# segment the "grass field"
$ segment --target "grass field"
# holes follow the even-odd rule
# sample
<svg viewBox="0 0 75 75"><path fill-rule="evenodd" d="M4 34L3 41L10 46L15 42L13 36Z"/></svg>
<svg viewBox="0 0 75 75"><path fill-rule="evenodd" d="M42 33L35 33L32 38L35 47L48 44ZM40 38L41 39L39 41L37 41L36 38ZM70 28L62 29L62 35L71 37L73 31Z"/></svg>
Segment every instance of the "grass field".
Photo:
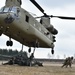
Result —
<svg viewBox="0 0 75 75"><path fill-rule="evenodd" d="M0 65L0 75L75 75L75 65L72 66L72 68L67 67L69 68L61 68L61 65L63 64L51 64L48 66L49 65L44 65L44 67L37 67L39 66L31 67L24 66L12 65ZM46 62L46 64L47 64L47 63Z"/></svg>

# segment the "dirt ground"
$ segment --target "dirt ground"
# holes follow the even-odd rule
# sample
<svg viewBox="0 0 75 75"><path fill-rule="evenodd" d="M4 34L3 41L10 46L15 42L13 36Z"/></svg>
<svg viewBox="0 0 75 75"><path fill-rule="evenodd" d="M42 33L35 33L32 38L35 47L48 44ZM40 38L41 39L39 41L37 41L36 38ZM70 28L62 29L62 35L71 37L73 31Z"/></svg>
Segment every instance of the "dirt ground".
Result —
<svg viewBox="0 0 75 75"><path fill-rule="evenodd" d="M42 67L35 66L35 67L19 66L17 65L0 65L0 75L75 75L75 65L72 65L72 68L67 67L69 68L61 68L61 66L62 64L48 63L44 63L44 66Z"/></svg>

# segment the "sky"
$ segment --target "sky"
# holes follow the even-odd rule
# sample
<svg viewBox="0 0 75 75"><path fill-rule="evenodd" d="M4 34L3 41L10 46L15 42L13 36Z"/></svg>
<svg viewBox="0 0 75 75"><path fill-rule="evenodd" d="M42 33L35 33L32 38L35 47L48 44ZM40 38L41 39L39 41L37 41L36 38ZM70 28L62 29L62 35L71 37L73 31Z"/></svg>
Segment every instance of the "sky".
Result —
<svg viewBox="0 0 75 75"><path fill-rule="evenodd" d="M65 54L67 58L69 56L74 56L75 54L75 20L64 20L56 18L51 18L50 20L52 25L58 30L58 34L56 36L56 41L54 51L55 49L55 53L53 56L51 53L51 49L49 48L43 49L45 48L37 48L35 52L35 58L64 58ZM66 16L75 17L75 8L74 10L75 6L75 0L36 0L48 15L61 16ZM21 43L18 42L12 39L14 44L12 47L7 47L6 45L6 41L9 40L9 37L8 37L4 35L3 35L1 36L0 37L0 48L11 49L15 49L13 50L18 49L20 52L21 48L21 45L22 47ZM38 16L44 15L29 1L31 0L22 0L22 8L23 8L28 11L32 13L37 15ZM5 5L5 0L1 0L0 3L0 8ZM24 46L24 51L27 51L28 49L28 47Z"/></svg>

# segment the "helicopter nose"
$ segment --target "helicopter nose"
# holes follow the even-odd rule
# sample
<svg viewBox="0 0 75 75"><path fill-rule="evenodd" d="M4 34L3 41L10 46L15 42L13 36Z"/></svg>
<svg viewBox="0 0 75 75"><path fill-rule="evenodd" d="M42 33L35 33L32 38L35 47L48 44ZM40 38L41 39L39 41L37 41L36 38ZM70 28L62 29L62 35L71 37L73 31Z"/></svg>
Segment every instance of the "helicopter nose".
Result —
<svg viewBox="0 0 75 75"><path fill-rule="evenodd" d="M9 24L13 22L14 20L14 18L10 15L8 15L4 20L6 24Z"/></svg>
<svg viewBox="0 0 75 75"><path fill-rule="evenodd" d="M6 14L2 13L0 13L0 37L2 35L4 28L5 23L4 20L6 16Z"/></svg>
<svg viewBox="0 0 75 75"><path fill-rule="evenodd" d="M4 13L0 13L0 23L4 24L8 24L13 22L14 20L14 19L10 14Z"/></svg>
<svg viewBox="0 0 75 75"><path fill-rule="evenodd" d="M1 24L4 20L6 16L6 14L2 13L0 13L0 22Z"/></svg>

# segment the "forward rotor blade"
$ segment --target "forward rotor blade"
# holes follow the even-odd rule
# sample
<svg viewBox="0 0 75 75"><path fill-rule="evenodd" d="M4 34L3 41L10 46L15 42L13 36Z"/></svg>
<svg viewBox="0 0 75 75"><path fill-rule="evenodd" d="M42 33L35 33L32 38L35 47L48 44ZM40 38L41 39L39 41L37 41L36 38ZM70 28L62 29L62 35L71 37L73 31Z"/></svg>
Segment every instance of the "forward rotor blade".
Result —
<svg viewBox="0 0 75 75"><path fill-rule="evenodd" d="M59 16L54 16L52 15L49 17L53 18L51 17L56 17L62 19L74 20L75 20L75 17L71 17Z"/></svg>
<svg viewBox="0 0 75 75"><path fill-rule="evenodd" d="M44 11L40 5L34 0L29 0L41 11L44 15Z"/></svg>

